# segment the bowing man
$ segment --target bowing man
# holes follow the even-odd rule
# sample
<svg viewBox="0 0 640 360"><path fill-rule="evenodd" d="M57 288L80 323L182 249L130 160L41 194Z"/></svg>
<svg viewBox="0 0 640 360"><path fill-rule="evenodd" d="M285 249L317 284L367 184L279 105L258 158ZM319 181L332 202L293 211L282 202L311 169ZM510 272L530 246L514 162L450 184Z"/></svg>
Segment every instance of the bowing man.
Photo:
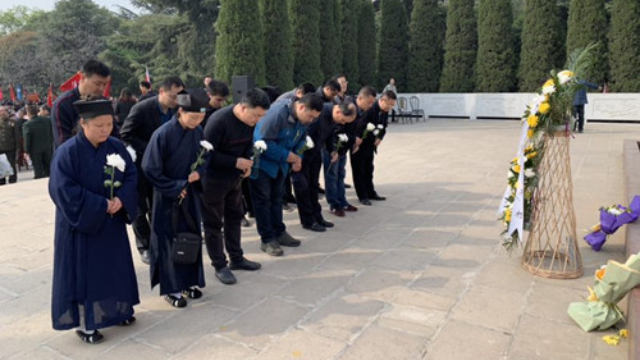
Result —
<svg viewBox="0 0 640 360"><path fill-rule="evenodd" d="M182 91L177 96L178 111L171 120L160 126L153 134L145 150L141 165L146 176L154 187L154 194L152 214L152 230L150 246L150 268L151 286L160 285L160 293L173 307L182 308L187 305L186 297L193 299L200 298L202 294L198 287L205 287L202 257L199 253L193 264L175 264L172 252L175 233L188 232L201 235L198 196L195 192L200 192L200 182L203 166L197 166L195 170L191 170L194 163L200 158L201 142L204 138L203 131L200 125L204 118L208 99L202 98L201 93ZM174 225L174 211L184 214L181 207L185 207L190 219L180 215Z"/></svg>
<svg viewBox="0 0 640 360"><path fill-rule="evenodd" d="M49 185L49 193L56 207L52 304L53 329L62 330L79 327L76 333L84 342L94 344L103 340L103 336L97 329L115 325L129 325L135 321L133 306L139 303L138 289L126 227L136 217L136 168L124 145L117 139L110 136L113 126L113 110L110 100L101 98L93 100L79 100L73 104L80 117L78 133L56 149L52 164Z"/></svg>

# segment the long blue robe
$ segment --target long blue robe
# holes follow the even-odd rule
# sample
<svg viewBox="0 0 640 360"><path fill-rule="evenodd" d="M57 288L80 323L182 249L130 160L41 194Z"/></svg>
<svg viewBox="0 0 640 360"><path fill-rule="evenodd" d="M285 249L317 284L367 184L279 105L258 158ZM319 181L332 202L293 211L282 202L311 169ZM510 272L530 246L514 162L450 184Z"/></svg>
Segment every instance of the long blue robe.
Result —
<svg viewBox="0 0 640 360"><path fill-rule="evenodd" d="M144 153L142 161L142 168L145 174L154 187L154 197L152 213L152 232L150 244L150 266L151 288L160 283L160 295L176 293L194 286L205 287L202 257L200 256L195 264L174 264L171 251L174 234L172 223L172 212L174 203L182 191L188 184L187 179L191 171L191 166L196 160L200 151L200 142L204 137L202 129L198 127L193 130L184 129L179 123L176 116L158 128L153 134ZM188 195L183 201L200 232L199 196L196 194L197 186L189 185L188 190ZM177 226L177 232L186 232L191 230L181 216ZM202 174L202 166L197 169Z"/></svg>
<svg viewBox="0 0 640 360"><path fill-rule="evenodd" d="M136 168L123 144L116 138L110 138L95 148L81 132L64 143L56 150L51 166L51 174L49 182L49 194L56 206L54 259L52 301L52 320L54 329L62 330L80 326L80 312L84 312L84 326L90 330L115 325L133 316L133 306L139 303L139 295L126 227L136 215ZM115 179L123 184L113 192L123 203L123 209L112 216L106 212L110 190L103 185L108 176L103 172L107 154L118 153L126 162L124 174L117 169Z"/></svg>

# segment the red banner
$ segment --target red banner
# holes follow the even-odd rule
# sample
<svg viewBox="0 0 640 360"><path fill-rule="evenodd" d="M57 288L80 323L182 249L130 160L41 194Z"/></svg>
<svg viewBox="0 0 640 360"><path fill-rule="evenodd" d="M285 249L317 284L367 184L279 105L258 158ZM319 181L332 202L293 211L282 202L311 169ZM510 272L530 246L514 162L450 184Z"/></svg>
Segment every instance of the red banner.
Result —
<svg viewBox="0 0 640 360"><path fill-rule="evenodd" d="M14 104L16 100L16 96L14 88L12 84L9 85L10 100L11 100Z"/></svg>
<svg viewBox="0 0 640 360"><path fill-rule="evenodd" d="M107 85L106 84L105 88L103 92L103 96L106 98L109 98L110 96L111 82L111 78L109 78Z"/></svg>
<svg viewBox="0 0 640 360"><path fill-rule="evenodd" d="M53 104L53 92L52 85L51 83L48 89L47 98L47 105L50 107L48 108L52 108Z"/></svg>
<svg viewBox="0 0 640 360"><path fill-rule="evenodd" d="M81 73L79 70L78 72L64 82L59 88L62 91L68 91L73 89L77 87L81 77Z"/></svg>
<svg viewBox="0 0 640 360"><path fill-rule="evenodd" d="M0 100L1 102L4 98L3 92L1 86L0 88Z"/></svg>

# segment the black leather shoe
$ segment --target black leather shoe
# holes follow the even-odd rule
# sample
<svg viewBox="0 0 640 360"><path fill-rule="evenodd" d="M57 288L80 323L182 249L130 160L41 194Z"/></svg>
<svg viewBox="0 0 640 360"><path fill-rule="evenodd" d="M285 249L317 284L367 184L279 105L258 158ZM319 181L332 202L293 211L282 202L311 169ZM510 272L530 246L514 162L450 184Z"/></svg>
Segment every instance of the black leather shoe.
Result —
<svg viewBox="0 0 640 360"><path fill-rule="evenodd" d="M360 202L362 205L371 206L372 204L370 200L366 199L361 199Z"/></svg>
<svg viewBox="0 0 640 360"><path fill-rule="evenodd" d="M284 253L279 244L278 241L273 240L267 243L261 242L260 248L261 250L269 255L274 256L282 256Z"/></svg>
<svg viewBox="0 0 640 360"><path fill-rule="evenodd" d="M251 261L245 258L242 258L242 260L238 262L231 261L230 268L232 270L238 270L255 271L261 268L261 264L256 262Z"/></svg>
<svg viewBox="0 0 640 360"><path fill-rule="evenodd" d="M235 284L237 281L235 277L229 268L230 267L225 267L223 268L215 271L215 275L218 279L218 280L224 284L229 285Z"/></svg>
<svg viewBox="0 0 640 360"><path fill-rule="evenodd" d="M282 246L292 247L296 247L300 246L301 242L301 241L294 238L289 234L285 231L275 240Z"/></svg>
<svg viewBox="0 0 640 360"><path fill-rule="evenodd" d="M315 221L312 225L308 226L303 226L303 228L311 231L318 232L322 232L326 231L326 227L316 222ZM286 245L281 244L281 245L286 246Z"/></svg>
<svg viewBox="0 0 640 360"><path fill-rule="evenodd" d="M321 221L318 221L319 224L327 228L333 228L334 226L335 225L331 222L327 221L323 219L319 220Z"/></svg>
<svg viewBox="0 0 640 360"><path fill-rule="evenodd" d="M142 250L144 251L140 252L140 258L142 262L148 265L150 264L149 250Z"/></svg>
<svg viewBox="0 0 640 360"><path fill-rule="evenodd" d="M375 196L369 198L372 200L379 201L385 201L386 199L386 197L380 196L376 194Z"/></svg>

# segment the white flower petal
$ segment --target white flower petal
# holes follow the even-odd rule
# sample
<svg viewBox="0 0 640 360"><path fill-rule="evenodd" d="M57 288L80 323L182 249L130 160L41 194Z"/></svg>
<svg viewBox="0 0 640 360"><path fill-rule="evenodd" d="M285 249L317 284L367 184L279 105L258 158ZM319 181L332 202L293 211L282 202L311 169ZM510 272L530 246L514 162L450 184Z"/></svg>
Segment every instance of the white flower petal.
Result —
<svg viewBox="0 0 640 360"><path fill-rule="evenodd" d="M200 141L200 145L207 151L212 151L214 149L213 145L209 142L205 140L201 140L203 141Z"/></svg>
<svg viewBox="0 0 640 360"><path fill-rule="evenodd" d="M136 161L137 157L136 151L133 149L131 145L128 145L126 148L126 149L129 153L132 160L134 162Z"/></svg>
<svg viewBox="0 0 640 360"><path fill-rule="evenodd" d="M369 131L373 131L375 129L375 125L371 123L368 123L366 127L367 130Z"/></svg>
<svg viewBox="0 0 640 360"><path fill-rule="evenodd" d="M306 136L306 145L308 149L310 149L314 148L314 144L315 145L311 137L310 136Z"/></svg>

